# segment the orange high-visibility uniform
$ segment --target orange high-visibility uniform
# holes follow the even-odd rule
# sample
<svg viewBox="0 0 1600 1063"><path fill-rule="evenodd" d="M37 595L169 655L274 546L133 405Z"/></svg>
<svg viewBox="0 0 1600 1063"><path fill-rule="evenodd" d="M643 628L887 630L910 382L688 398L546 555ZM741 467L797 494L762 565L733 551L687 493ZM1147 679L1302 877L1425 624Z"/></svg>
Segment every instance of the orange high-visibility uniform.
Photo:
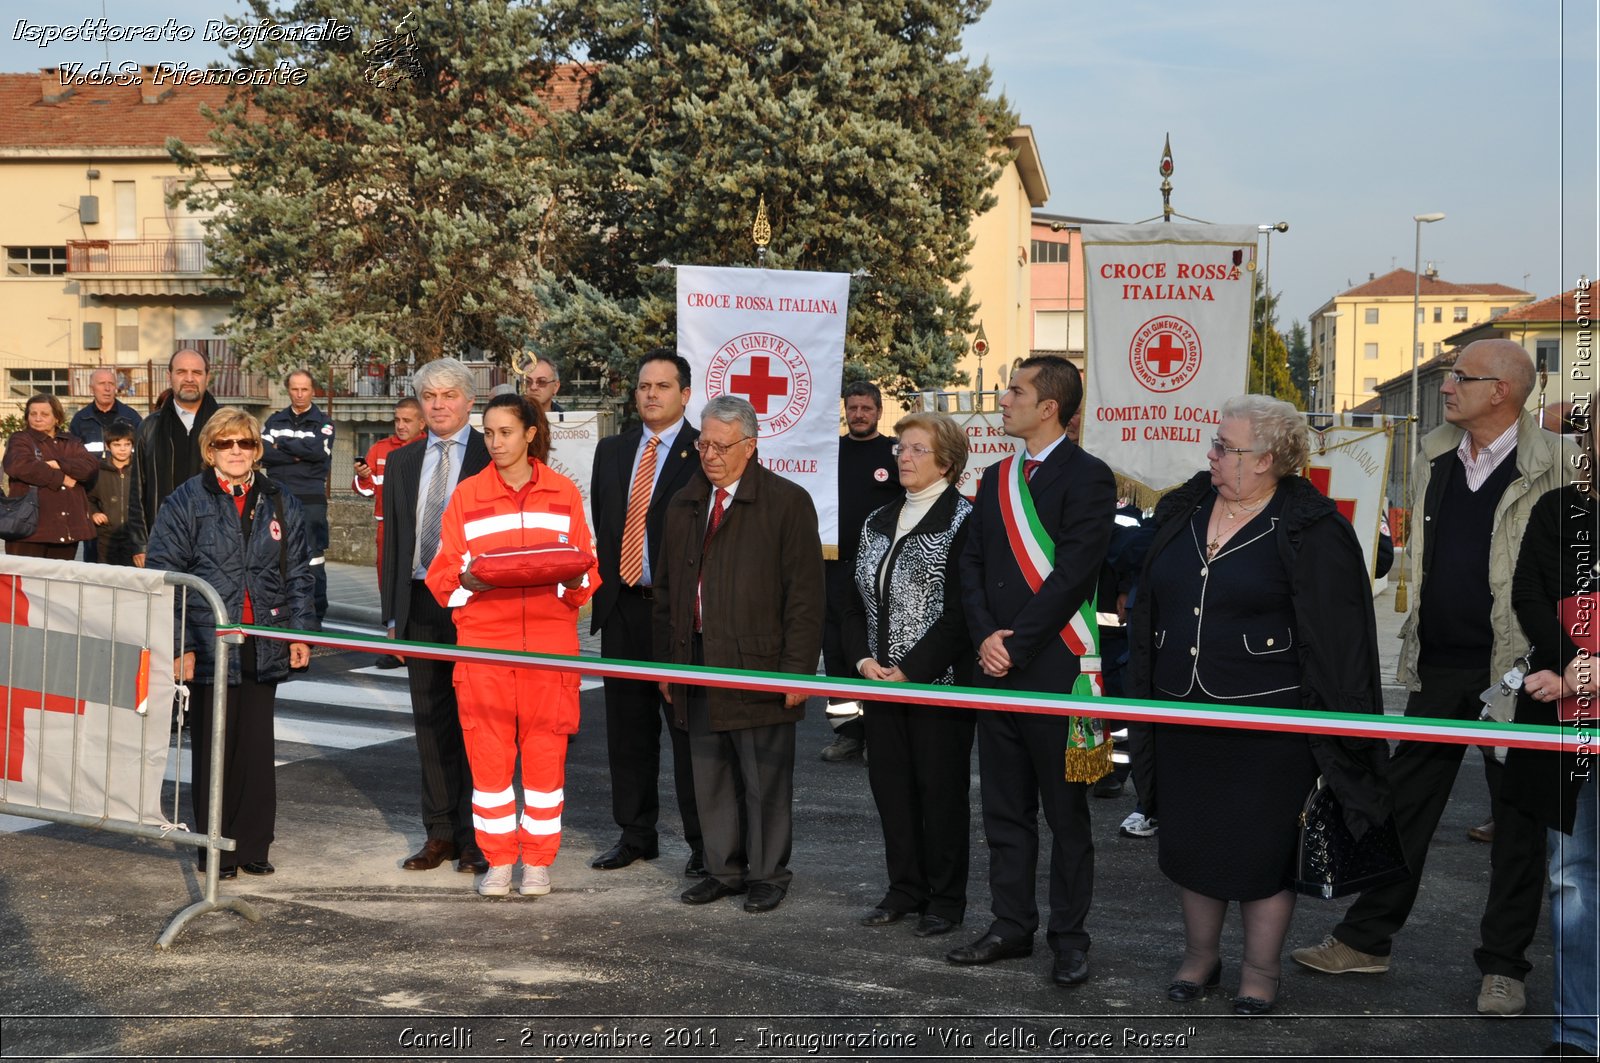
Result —
<svg viewBox="0 0 1600 1063"><path fill-rule="evenodd" d="M383 496L382 489L387 461L393 451L408 444L392 435L373 443L364 459L371 473L368 477L354 476L352 482L352 489L359 494L374 499L374 514L376 525L376 565L381 579L384 528L383 523Z"/></svg>
<svg viewBox="0 0 1600 1063"><path fill-rule="evenodd" d="M472 558L495 548L569 544L593 555L594 548L579 491L571 481L535 459L533 479L513 492L493 464L458 485L442 517L440 547L427 573L427 584L440 604L453 608L459 645L573 655L578 654L577 612L600 583L598 565L591 568L578 591L558 586L496 588L474 593L461 586L460 575ZM525 865L548 866L559 849L567 736L579 729L579 673L538 671L462 661L456 664L454 678L463 737L473 779L472 804L478 844L491 866L515 863L519 856ZM519 749L522 756L523 812L518 818L511 779Z"/></svg>

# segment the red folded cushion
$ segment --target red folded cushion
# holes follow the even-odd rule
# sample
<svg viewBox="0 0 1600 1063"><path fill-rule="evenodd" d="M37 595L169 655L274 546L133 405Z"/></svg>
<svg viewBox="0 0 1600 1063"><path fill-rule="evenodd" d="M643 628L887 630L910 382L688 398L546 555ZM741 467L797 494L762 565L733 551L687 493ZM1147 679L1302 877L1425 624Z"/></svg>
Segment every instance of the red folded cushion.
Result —
<svg viewBox="0 0 1600 1063"><path fill-rule="evenodd" d="M584 551L570 545L553 544L539 547L504 547L491 550L473 559L468 570L476 577L492 586L505 588L534 587L564 583L588 572L595 565L595 559Z"/></svg>

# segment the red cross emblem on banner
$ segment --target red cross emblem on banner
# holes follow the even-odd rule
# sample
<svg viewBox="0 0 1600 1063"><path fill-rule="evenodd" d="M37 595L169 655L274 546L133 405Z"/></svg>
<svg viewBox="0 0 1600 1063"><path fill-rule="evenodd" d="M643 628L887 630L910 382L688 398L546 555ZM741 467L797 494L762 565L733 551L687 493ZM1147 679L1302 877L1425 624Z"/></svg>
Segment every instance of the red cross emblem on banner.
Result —
<svg viewBox="0 0 1600 1063"><path fill-rule="evenodd" d="M1336 498L1331 495L1331 482L1332 470L1328 467L1313 466L1308 467L1306 477L1318 491L1334 501L1340 513L1353 525L1357 500L1348 498Z"/></svg>
<svg viewBox="0 0 1600 1063"><path fill-rule="evenodd" d="M785 396L789 393L789 379L785 376L773 376L770 371L770 356L756 355L749 359L749 373L731 375L729 379L729 391L747 398L759 416L768 413L769 400L776 397Z"/></svg>
<svg viewBox="0 0 1600 1063"><path fill-rule="evenodd" d="M71 696L0 685L0 701L6 706L6 725L4 778L9 781L22 781L22 767L25 738L25 713L30 710L47 711L68 714L83 714L86 703ZM29 603L20 585L20 577L0 574L0 624L28 627Z"/></svg>
<svg viewBox="0 0 1600 1063"><path fill-rule="evenodd" d="M1182 362L1185 356L1185 350L1173 333L1163 332L1158 334L1154 343L1145 350L1146 361L1154 365L1156 373L1162 376L1171 375L1176 365Z"/></svg>

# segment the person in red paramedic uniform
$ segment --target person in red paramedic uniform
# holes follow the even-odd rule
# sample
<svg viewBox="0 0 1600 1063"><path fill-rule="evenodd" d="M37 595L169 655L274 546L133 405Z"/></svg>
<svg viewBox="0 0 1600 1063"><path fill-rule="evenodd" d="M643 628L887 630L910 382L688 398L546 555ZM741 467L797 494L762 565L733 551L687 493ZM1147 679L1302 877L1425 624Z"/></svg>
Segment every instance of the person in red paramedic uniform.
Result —
<svg viewBox="0 0 1600 1063"><path fill-rule="evenodd" d="M551 441L544 413L523 396L507 394L492 399L484 414L484 437L493 464L459 484L443 514L439 550L428 570L427 583L437 600L453 610L460 645L578 655L577 613L599 584L598 566L565 584L514 588L490 587L465 569L472 558L498 548L568 544L592 555L594 548L577 486L544 464ZM579 729L579 675L575 672L547 672L462 661L456 665L454 679L464 741L473 779L472 805L477 841L491 867L477 887L484 897L509 894L518 856L524 866L519 888L525 896L550 892L549 867L559 850L567 737ZM524 808L518 817L511 777L520 750Z"/></svg>
<svg viewBox="0 0 1600 1063"><path fill-rule="evenodd" d="M364 459L359 457L354 461L355 475L352 482L353 491L363 496L374 499L374 517L376 524L376 565L381 583L384 534L382 485L389 456L393 451L417 438L425 428L420 402L415 397L404 397L396 403L394 414L394 434L378 441L370 447ZM396 654L379 655L376 667L388 669L402 667L404 663Z"/></svg>

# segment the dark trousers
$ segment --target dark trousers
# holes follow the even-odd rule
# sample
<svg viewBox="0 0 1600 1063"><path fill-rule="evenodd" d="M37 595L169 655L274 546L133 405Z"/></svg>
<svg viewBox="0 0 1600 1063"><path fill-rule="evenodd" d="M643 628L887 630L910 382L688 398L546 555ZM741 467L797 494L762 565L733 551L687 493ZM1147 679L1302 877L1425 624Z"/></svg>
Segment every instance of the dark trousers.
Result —
<svg viewBox="0 0 1600 1063"><path fill-rule="evenodd" d="M1401 741L1390 756L1389 775L1398 829L1411 874L1406 880L1361 894L1333 933L1349 947L1374 955L1390 955L1393 936L1403 927L1415 903L1429 846L1449 799L1465 749L1462 745ZM1473 955L1482 974L1501 974L1524 981L1531 968L1525 953L1536 931L1542 898L1546 852L1545 832L1539 823L1500 797L1503 766L1486 755L1484 761L1496 833L1491 849L1489 895L1480 927L1481 943ZM1490 682L1487 670L1423 667L1418 668L1421 690L1409 696L1405 715L1477 720L1481 707L1480 695Z"/></svg>
<svg viewBox="0 0 1600 1063"><path fill-rule="evenodd" d="M664 720L671 745L674 784L685 839L694 853L703 853L702 834L695 796L688 734L673 726L656 682L605 678L607 744L614 819L622 832L621 841L651 853L658 850L660 734ZM637 593L621 590L601 632L602 654L605 658L652 661L652 603Z"/></svg>
<svg viewBox="0 0 1600 1063"><path fill-rule="evenodd" d="M824 673L830 677L859 679L860 675L853 663L846 660L842 639L843 614L854 576L853 567L844 561L831 560L825 562L825 576L826 596L823 656ZM837 725L834 729L838 736L862 741L868 737L864 719L858 717Z"/></svg>
<svg viewBox="0 0 1600 1063"><path fill-rule="evenodd" d="M958 923L964 918L969 856L969 780L976 719L972 710L873 701L865 705L865 727L872 751L867 772L883 828L889 887L878 906L896 912L924 911Z"/></svg>
<svg viewBox="0 0 1600 1063"><path fill-rule="evenodd" d="M4 552L10 556L27 557L70 561L76 559L78 543L40 543L21 541L4 542Z"/></svg>
<svg viewBox="0 0 1600 1063"><path fill-rule="evenodd" d="M454 663L407 656L406 660L413 712L415 734L421 769L421 814L428 838L453 843L459 849L476 844L471 809L472 779L464 748L453 679ZM439 605L423 581L413 580L410 589L410 610L403 639L453 645L457 635L449 611Z"/></svg>
<svg viewBox="0 0 1600 1063"><path fill-rule="evenodd" d="M330 538L326 500L308 500L301 497L300 501L311 557L311 570L314 581L314 604L319 621L326 616L328 605L325 557ZM381 557L381 542L379 546Z"/></svg>
<svg viewBox="0 0 1600 1063"><path fill-rule="evenodd" d="M220 834L236 841L237 850L219 854L222 868L267 861L274 836L276 802L273 711L277 684L256 682L255 645L248 639L241 648L242 683L226 688L225 725ZM208 833L210 823L211 749L214 731L214 685L192 682L189 705L192 765L191 798L197 833ZM204 867L205 849L201 849L201 862Z"/></svg>
<svg viewBox="0 0 1600 1063"><path fill-rule="evenodd" d="M1031 937L1039 925L1035 888L1039 843L1038 815L1041 805L1053 836L1050 864L1047 942L1057 954L1069 948L1088 950L1091 941L1084 926L1092 898L1094 854L1085 784L1064 781L1064 761L1069 725L1066 717L982 710L977 724L983 821L990 852L991 932L1005 939Z"/></svg>
<svg viewBox="0 0 1600 1063"><path fill-rule="evenodd" d="M768 882L786 889L793 877L788 865L792 850L792 806L795 724L787 723L725 731L710 731L709 709L703 688L689 688L687 714L694 785L703 834L704 852L709 875L728 885ZM697 636L693 663L704 663Z"/></svg>

